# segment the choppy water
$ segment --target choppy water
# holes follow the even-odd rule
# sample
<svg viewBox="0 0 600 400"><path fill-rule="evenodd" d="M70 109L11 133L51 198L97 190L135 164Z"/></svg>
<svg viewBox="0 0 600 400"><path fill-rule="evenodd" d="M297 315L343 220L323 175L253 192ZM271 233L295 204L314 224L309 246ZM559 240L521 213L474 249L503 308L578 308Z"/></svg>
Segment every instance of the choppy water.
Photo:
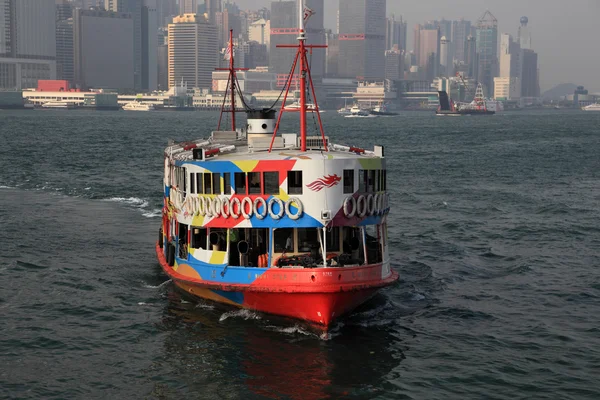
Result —
<svg viewBox="0 0 600 400"><path fill-rule="evenodd" d="M216 125L216 113L143 113L66 111L0 112L0 397L41 399L139 398L160 399L199 398L244 399L278 398L291 399L336 398L365 399L481 398L492 399L537 398L562 399L600 399L600 113L566 112L524 112L484 118L437 118L431 114L409 113L393 118L345 119L330 112L323 115L331 140L360 146L385 145L394 207L390 217L393 263L402 280L336 326L328 337L318 337L299 324L276 321L269 316L182 301L156 263L153 246L160 220L162 151L168 138L189 139ZM288 119L287 132L297 126Z"/></svg>

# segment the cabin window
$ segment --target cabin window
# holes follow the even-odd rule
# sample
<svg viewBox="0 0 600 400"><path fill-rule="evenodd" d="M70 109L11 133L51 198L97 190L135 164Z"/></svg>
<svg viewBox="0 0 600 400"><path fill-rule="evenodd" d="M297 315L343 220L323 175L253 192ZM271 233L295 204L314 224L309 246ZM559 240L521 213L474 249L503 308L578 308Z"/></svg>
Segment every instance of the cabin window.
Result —
<svg viewBox="0 0 600 400"><path fill-rule="evenodd" d="M220 173L212 173L212 194L220 194L221 192L220 177Z"/></svg>
<svg viewBox="0 0 600 400"><path fill-rule="evenodd" d="M247 194L246 189L246 174L242 172L238 172L234 173L234 182L235 188L234 186L235 193L239 195L243 195Z"/></svg>
<svg viewBox="0 0 600 400"><path fill-rule="evenodd" d="M368 192L374 192L375 182L375 170L369 170L368 172L367 191Z"/></svg>
<svg viewBox="0 0 600 400"><path fill-rule="evenodd" d="M195 173L190 173L190 192L191 194L195 194L196 193L195 186Z"/></svg>
<svg viewBox="0 0 600 400"><path fill-rule="evenodd" d="M204 178L204 194L211 194L211 186L212 174L210 173L205 173L203 174Z"/></svg>
<svg viewBox="0 0 600 400"><path fill-rule="evenodd" d="M248 180L249 194L261 194L261 173L259 172L249 172L248 175Z"/></svg>
<svg viewBox="0 0 600 400"><path fill-rule="evenodd" d="M231 174L229 173L224 173L223 175L224 185L224 189L223 193L226 195L231 194Z"/></svg>
<svg viewBox="0 0 600 400"><path fill-rule="evenodd" d="M381 172L380 170L376 170L375 173L375 192L379 192L381 189Z"/></svg>
<svg viewBox="0 0 600 400"><path fill-rule="evenodd" d="M263 172L264 188L264 194L271 195L279 195L279 172Z"/></svg>
<svg viewBox="0 0 600 400"><path fill-rule="evenodd" d="M340 231L339 227L334 227L332 228L327 230L326 239L326 251L329 252L340 251Z"/></svg>
<svg viewBox="0 0 600 400"><path fill-rule="evenodd" d="M367 176L368 171L364 170L359 170L359 192L363 193L366 192L366 188Z"/></svg>
<svg viewBox="0 0 600 400"><path fill-rule="evenodd" d="M354 193L354 170L344 170L343 173L343 186L344 194L350 194Z"/></svg>
<svg viewBox="0 0 600 400"><path fill-rule="evenodd" d="M198 194L202 194L203 192L203 174L201 173L197 173L195 174L196 182L196 189Z"/></svg>
<svg viewBox="0 0 600 400"><path fill-rule="evenodd" d="M288 183L288 194L302 195L302 171L288 171L287 177Z"/></svg>
<svg viewBox="0 0 600 400"><path fill-rule="evenodd" d="M281 228L279 229L275 229L273 234L274 240L274 252L277 253L290 252L294 252L294 228Z"/></svg>
<svg viewBox="0 0 600 400"><path fill-rule="evenodd" d="M192 228L191 242L190 244L191 248L198 249L207 249L207 228L193 227Z"/></svg>
<svg viewBox="0 0 600 400"><path fill-rule="evenodd" d="M320 248L317 229L315 228L300 228L297 230L298 236L298 252L307 252L316 251Z"/></svg>

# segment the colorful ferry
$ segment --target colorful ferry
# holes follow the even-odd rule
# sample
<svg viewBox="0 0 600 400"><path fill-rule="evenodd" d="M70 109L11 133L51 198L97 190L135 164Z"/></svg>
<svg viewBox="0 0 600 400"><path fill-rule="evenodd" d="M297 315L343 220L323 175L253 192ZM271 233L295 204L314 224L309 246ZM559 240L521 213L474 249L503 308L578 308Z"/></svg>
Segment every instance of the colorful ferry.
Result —
<svg viewBox="0 0 600 400"><path fill-rule="evenodd" d="M239 92L233 61L232 40L230 50L231 130L212 131L209 138L169 144L164 153L164 207L156 250L161 267L179 289L193 296L252 310L306 321L326 330L335 320L368 300L380 289L396 282L399 274L390 267L387 217L390 209L384 148L378 145L372 150L331 143L324 133L310 73L306 50L325 46L305 44L304 17L308 13L299 1L299 35L295 63L298 67L301 90L299 110L301 132L278 134L282 115L286 111L286 104L292 78L288 80L280 113L273 109L247 110L246 129L235 130L235 94ZM307 112L315 112L319 123L320 135L307 136ZM314 103L307 101L310 94Z"/></svg>

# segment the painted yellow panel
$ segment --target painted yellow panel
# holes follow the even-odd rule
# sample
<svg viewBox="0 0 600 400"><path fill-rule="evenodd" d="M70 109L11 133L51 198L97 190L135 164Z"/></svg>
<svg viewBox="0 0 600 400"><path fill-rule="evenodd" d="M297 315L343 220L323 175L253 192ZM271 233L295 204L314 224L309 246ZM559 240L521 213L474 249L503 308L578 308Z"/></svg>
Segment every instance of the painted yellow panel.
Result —
<svg viewBox="0 0 600 400"><path fill-rule="evenodd" d="M250 172L254 170L259 161L257 160L255 161L237 161L233 163L244 172Z"/></svg>

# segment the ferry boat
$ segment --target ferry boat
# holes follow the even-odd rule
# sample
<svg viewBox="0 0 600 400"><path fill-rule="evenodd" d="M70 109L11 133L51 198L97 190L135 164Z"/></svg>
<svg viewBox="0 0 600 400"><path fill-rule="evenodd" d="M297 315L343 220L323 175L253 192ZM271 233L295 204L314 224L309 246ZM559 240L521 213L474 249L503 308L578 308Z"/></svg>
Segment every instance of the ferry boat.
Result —
<svg viewBox="0 0 600 400"><path fill-rule="evenodd" d="M156 250L161 267L179 289L192 296L246 309L305 321L325 331L339 318L371 298L379 289L394 284L399 274L390 267L387 217L390 209L384 148L376 145L372 150L333 143L325 136L310 72L307 50L326 46L305 44L304 18L300 17L298 44L278 47L295 47L301 91L300 96L300 132L279 134L281 117L285 113L291 78L283 89L285 93L279 115L273 108L251 109L245 105L247 116L246 128L238 130L235 125L236 84L231 85L231 105L224 112L231 113L231 130L213 131L208 138L169 144L164 151L164 203ZM307 136L308 112L314 112L318 121L320 136ZM236 82L236 69L230 59L230 82ZM315 101L311 110L307 103L307 90ZM232 36L230 32L230 54L234 55ZM299 1L299 16L303 15L303 1Z"/></svg>
<svg viewBox="0 0 600 400"><path fill-rule="evenodd" d="M582 106L582 110L587 111L600 111L600 103L594 103L596 104L591 104L587 106L583 107Z"/></svg>
<svg viewBox="0 0 600 400"><path fill-rule="evenodd" d="M128 111L151 111L155 109L154 105L148 103L144 103L137 101L133 101L123 105L123 110Z"/></svg>
<svg viewBox="0 0 600 400"><path fill-rule="evenodd" d="M299 101L296 101L286 106L286 111L297 111L301 110L301 106ZM312 103L307 103L307 111L315 111L316 109L315 105ZM318 112L321 113L326 112L323 110L319 109Z"/></svg>
<svg viewBox="0 0 600 400"><path fill-rule="evenodd" d="M374 116L367 110L361 109L358 105L354 104L350 109L350 113L347 115L344 116L346 117L365 117Z"/></svg>
<svg viewBox="0 0 600 400"><path fill-rule="evenodd" d="M78 103L66 101L51 101L43 104L42 103L42 108L61 109L74 109L78 107L77 104Z"/></svg>

